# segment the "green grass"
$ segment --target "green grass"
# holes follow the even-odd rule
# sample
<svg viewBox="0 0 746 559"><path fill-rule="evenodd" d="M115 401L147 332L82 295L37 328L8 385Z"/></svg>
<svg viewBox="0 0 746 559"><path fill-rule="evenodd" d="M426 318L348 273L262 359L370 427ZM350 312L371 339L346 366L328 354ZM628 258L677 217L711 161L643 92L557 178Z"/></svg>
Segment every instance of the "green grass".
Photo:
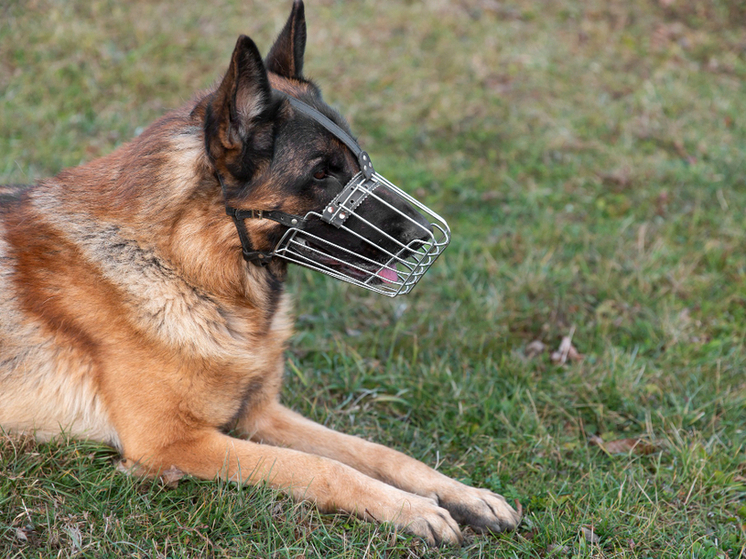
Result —
<svg viewBox="0 0 746 559"><path fill-rule="evenodd" d="M427 550L419 540L344 516L326 515L268 490L187 480L174 489L119 474L114 453L105 447L68 441L40 446L14 437L0 439L0 557L506 557L733 558L746 556L746 38L743 2L600 1L346 2L309 0L306 70L342 110L384 174L446 216L455 236L451 247L411 295L390 301L298 269L291 276L299 327L288 356L285 403L327 425L398 448L467 483L488 487L522 503L526 520L516 533L495 537L468 535L462 549ZM289 2L69 2L39 0L0 3L0 183L33 181L110 151L169 108L177 106L220 76L239 32L250 34L265 52L289 13ZM570 331L584 361L555 366L548 352L527 358L527 344L540 339L553 351ZM655 445L655 452L611 454L588 442L592 434L610 440L638 437ZM581 528L593 528L599 543L587 542Z"/></svg>

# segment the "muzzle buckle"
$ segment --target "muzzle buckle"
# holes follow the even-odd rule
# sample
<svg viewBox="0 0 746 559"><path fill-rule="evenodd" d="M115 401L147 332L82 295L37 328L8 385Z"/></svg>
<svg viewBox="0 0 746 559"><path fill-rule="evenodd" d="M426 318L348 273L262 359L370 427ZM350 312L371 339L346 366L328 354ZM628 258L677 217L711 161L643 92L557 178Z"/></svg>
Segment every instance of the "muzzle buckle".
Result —
<svg viewBox="0 0 746 559"><path fill-rule="evenodd" d="M366 177L363 171L350 180L340 193L329 203L321 215L321 219L325 222L340 228L347 219L378 185L373 179L373 175ZM372 165L368 167L372 170Z"/></svg>

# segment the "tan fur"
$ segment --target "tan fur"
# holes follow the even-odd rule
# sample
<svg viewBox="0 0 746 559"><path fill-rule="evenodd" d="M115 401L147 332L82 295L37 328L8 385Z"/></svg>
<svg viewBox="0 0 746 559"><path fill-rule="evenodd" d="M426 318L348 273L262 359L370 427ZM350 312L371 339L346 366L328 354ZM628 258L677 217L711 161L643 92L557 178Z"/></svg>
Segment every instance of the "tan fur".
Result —
<svg viewBox="0 0 746 559"><path fill-rule="evenodd" d="M514 527L519 517L502 497L458 483L399 452L313 424L279 404L284 349L291 332L290 301L273 286L284 277L284 268L273 264L266 269L243 262L234 225L228 217L214 171L228 170L239 139L246 135L266 103L249 81L235 98L243 105L240 128L225 121L217 128L217 148L206 137L205 118L231 101L230 87L241 79L242 52L238 46L224 84L156 122L139 137L109 155L23 190L8 186L0 194L12 197L0 210L0 427L46 440L62 433L114 445L138 471L152 474L174 468L197 477L262 482L315 502L323 510L344 510L370 520L393 522L430 541L456 543L462 538L454 518L484 531ZM278 191L275 163L259 162L254 170L252 197L244 205L300 211L303 199ZM300 79L269 73L271 86L295 95L309 95L309 86ZM291 46L302 23L302 5L297 3L281 38ZM251 240L260 246L273 224L250 223ZM284 163L288 173L307 173L300 158ZM280 46L271 55L282 62L292 57ZM318 139L319 144L341 151L338 141ZM292 118L287 105L277 118ZM300 62L286 64L295 72ZM346 166L355 162L345 154Z"/></svg>

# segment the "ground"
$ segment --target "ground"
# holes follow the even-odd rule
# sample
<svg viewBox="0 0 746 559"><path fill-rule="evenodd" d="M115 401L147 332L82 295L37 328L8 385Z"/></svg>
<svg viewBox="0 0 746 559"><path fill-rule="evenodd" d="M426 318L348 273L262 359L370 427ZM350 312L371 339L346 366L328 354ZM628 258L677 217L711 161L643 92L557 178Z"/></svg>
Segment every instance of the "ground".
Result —
<svg viewBox="0 0 746 559"><path fill-rule="evenodd" d="M517 532L497 537L468 534L461 549L432 550L393 529L320 512L263 488L243 488L185 479L166 484L135 480L117 471L115 453L103 446L65 441L41 446L14 437L0 437L0 557L498 557L733 558L746 556L746 30L746 9L739 0L675 0L339 2L309 0L306 71L346 116L382 174L444 215L453 229L453 244L410 295L389 300L296 268L289 285L297 300L298 330L288 356L284 403L327 425L398 448L460 480L494 490L523 505L524 522ZM218 78L240 33L249 34L265 53L289 12L290 2L177 1L151 2L14 0L0 4L0 183L33 181L111 150ZM565 337L576 351L553 356Z"/></svg>

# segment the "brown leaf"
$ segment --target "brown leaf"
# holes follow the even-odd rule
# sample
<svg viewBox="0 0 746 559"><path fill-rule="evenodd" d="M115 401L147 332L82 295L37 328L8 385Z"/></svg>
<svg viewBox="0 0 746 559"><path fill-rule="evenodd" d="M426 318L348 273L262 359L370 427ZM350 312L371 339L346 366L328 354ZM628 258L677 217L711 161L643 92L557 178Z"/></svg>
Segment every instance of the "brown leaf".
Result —
<svg viewBox="0 0 746 559"><path fill-rule="evenodd" d="M534 340L527 345L525 349L525 355L529 358L533 358L541 354L546 351L547 347L544 343L539 340Z"/></svg>
<svg viewBox="0 0 746 559"><path fill-rule="evenodd" d="M177 488L179 480L183 478L185 474L180 470L174 466L171 466L170 468L160 473L160 478L162 483L167 487L172 488Z"/></svg>
<svg viewBox="0 0 746 559"><path fill-rule="evenodd" d="M580 531L585 540L589 543L594 544L599 544L600 540L599 536L595 533L593 525L589 528L581 525Z"/></svg>
<svg viewBox="0 0 746 559"><path fill-rule="evenodd" d="M20 528L16 528L15 533L15 535L17 539L25 542L29 540L24 529Z"/></svg>
<svg viewBox="0 0 746 559"><path fill-rule="evenodd" d="M115 467L117 471L123 474L128 475L132 475L135 468L136 467L134 463L127 459L122 459L117 462Z"/></svg>
<svg viewBox="0 0 746 559"><path fill-rule="evenodd" d="M614 186L624 188L628 187L632 182L630 167L622 167L609 172L598 173L599 178L608 186Z"/></svg>
<svg viewBox="0 0 746 559"><path fill-rule="evenodd" d="M514 499L515 509L519 516L519 517L523 517L523 508L521 504L518 500L519 499Z"/></svg>
<svg viewBox="0 0 746 559"><path fill-rule="evenodd" d="M535 538L538 533L538 529L534 528L536 529L529 530L521 533L520 536L529 541L531 541Z"/></svg>
<svg viewBox="0 0 746 559"><path fill-rule="evenodd" d="M547 551L549 554L549 556L562 556L569 555L571 551L567 546L552 543L547 547Z"/></svg>
<svg viewBox="0 0 746 559"><path fill-rule="evenodd" d="M668 205L669 200L669 196L668 192L664 190L660 192L656 199L656 214L660 216L665 216Z"/></svg>
<svg viewBox="0 0 746 559"><path fill-rule="evenodd" d="M688 153L682 140L680 139L673 140L673 145L674 149L679 157L686 161L690 164L694 164L698 161L695 157Z"/></svg>
<svg viewBox="0 0 746 559"><path fill-rule="evenodd" d="M643 455L651 454L656 451L656 446L640 438L627 438L604 442L601 437L594 435L589 438L589 444L598 446L608 454L628 454L633 453Z"/></svg>
<svg viewBox="0 0 746 559"><path fill-rule="evenodd" d="M574 326L569 336L563 337L558 350L552 353L551 358L552 362L558 365L564 365L568 360L576 362L584 360L584 355L579 353L572 343L572 337L574 333Z"/></svg>

